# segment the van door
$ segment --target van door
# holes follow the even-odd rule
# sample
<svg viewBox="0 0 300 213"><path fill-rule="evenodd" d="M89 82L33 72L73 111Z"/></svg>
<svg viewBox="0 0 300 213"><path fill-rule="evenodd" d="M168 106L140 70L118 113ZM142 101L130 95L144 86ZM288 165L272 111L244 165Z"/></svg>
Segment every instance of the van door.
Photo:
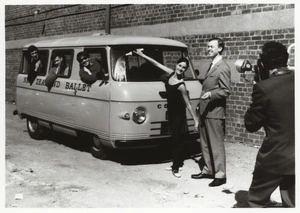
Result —
<svg viewBox="0 0 300 213"><path fill-rule="evenodd" d="M29 56L27 51L23 51L23 58L19 73L17 77L16 96L17 108L19 112L36 117L45 117L47 112L45 108L45 100L44 96L46 90L43 84L46 75L47 69L48 60L49 52L48 50L38 50L37 52L40 62L41 69L38 70L37 75L30 84L28 81L28 75L30 68L30 64L33 63L31 57Z"/></svg>
<svg viewBox="0 0 300 213"><path fill-rule="evenodd" d="M52 51L50 63L48 73L45 80L46 84L47 91L45 95L45 107L47 110L48 119L53 122L64 126L72 127L74 126L75 102L75 92L67 87L73 80L70 78L72 71L72 67L74 55L74 49L54 49ZM49 81L51 82L51 86L47 86L47 82L49 85ZM55 71L56 75L53 74Z"/></svg>
<svg viewBox="0 0 300 213"><path fill-rule="evenodd" d="M76 104L75 123L78 128L86 132L98 135L99 138L103 140L109 140L109 111L110 113L109 90L110 86L108 76L107 56L105 48L85 48L84 51L88 52L89 59L93 60L95 63L99 63L101 67L102 74L97 81L89 85L80 80L78 82L76 92Z"/></svg>

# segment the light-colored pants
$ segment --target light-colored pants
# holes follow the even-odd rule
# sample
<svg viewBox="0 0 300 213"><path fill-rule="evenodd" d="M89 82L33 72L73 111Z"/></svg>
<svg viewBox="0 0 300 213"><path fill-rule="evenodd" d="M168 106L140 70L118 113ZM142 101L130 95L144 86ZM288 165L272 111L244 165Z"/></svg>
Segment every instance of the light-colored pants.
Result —
<svg viewBox="0 0 300 213"><path fill-rule="evenodd" d="M200 139L201 149L205 164L202 170L202 173L207 174L214 175L215 178L226 178L226 159L225 155L224 136L224 129L225 119L200 119Z"/></svg>

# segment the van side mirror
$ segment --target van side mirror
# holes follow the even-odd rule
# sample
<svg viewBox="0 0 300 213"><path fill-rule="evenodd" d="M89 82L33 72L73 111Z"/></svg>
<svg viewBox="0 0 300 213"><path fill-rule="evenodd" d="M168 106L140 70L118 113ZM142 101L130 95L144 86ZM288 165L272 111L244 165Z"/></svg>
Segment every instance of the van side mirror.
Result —
<svg viewBox="0 0 300 213"><path fill-rule="evenodd" d="M197 68L195 71L195 72L198 77L200 73L200 72Z"/></svg>

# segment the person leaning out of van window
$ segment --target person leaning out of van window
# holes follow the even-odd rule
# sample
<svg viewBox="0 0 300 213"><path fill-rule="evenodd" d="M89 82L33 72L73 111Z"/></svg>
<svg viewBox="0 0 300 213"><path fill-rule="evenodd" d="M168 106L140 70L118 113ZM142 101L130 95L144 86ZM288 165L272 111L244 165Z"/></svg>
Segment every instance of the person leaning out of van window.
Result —
<svg viewBox="0 0 300 213"><path fill-rule="evenodd" d="M38 48L36 46L32 45L28 47L27 52L30 63L29 66L29 70L27 79L30 84L31 86L40 71L42 68L42 63L39 55Z"/></svg>
<svg viewBox="0 0 300 213"><path fill-rule="evenodd" d="M52 87L54 83L58 76L68 76L69 67L66 64L66 62L65 57L63 53L52 53L51 59L52 63L52 67L51 68L48 75L45 80L45 84L47 87L49 92Z"/></svg>
<svg viewBox="0 0 300 213"><path fill-rule="evenodd" d="M77 61L78 61L80 65L80 69L79 74L80 78L84 83L88 84L92 84L98 80L100 79L104 79L104 74L105 72L101 65L99 61L98 61L94 58L90 58L88 53L85 51L81 52L80 51L77 55Z"/></svg>

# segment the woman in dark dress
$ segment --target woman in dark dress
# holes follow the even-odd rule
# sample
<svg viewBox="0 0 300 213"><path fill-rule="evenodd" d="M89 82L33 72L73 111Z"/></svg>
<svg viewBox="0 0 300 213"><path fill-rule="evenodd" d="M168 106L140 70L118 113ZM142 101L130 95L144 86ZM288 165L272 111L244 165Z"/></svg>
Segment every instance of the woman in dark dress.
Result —
<svg viewBox="0 0 300 213"><path fill-rule="evenodd" d="M173 160L173 164L170 169L175 177L182 177L179 173L179 169L183 166L184 156L184 137L187 132L186 107L194 120L195 130L197 130L199 122L197 117L191 106L185 83L182 76L184 72L188 69L189 65L189 61L185 58L180 58L177 62L175 70L173 70L165 66L148 56L143 53L141 49L134 52L144 58L162 70L166 72L169 76L165 84L167 93L168 113L168 118L171 129L172 144Z"/></svg>

